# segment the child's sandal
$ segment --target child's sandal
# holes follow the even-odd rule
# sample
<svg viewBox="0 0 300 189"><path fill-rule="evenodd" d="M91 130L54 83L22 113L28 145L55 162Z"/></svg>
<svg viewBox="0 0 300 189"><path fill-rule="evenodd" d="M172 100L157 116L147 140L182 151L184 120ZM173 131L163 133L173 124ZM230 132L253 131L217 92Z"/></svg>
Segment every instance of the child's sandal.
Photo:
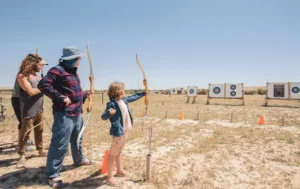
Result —
<svg viewBox="0 0 300 189"><path fill-rule="evenodd" d="M124 177L128 175L128 173L124 171L116 171L118 172L114 175L117 177Z"/></svg>
<svg viewBox="0 0 300 189"><path fill-rule="evenodd" d="M105 182L106 184L113 187L117 187L120 186L118 182L113 178L109 178L111 179L106 179Z"/></svg>

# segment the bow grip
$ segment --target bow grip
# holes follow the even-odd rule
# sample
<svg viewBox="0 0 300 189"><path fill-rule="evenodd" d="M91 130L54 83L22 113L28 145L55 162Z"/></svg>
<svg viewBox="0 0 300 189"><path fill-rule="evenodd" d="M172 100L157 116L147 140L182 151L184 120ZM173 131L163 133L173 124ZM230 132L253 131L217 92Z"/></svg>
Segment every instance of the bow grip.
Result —
<svg viewBox="0 0 300 189"><path fill-rule="evenodd" d="M145 91L146 93L145 98L145 102L144 100L145 105L148 105L148 89L147 80L145 79L144 78L143 83L145 87Z"/></svg>

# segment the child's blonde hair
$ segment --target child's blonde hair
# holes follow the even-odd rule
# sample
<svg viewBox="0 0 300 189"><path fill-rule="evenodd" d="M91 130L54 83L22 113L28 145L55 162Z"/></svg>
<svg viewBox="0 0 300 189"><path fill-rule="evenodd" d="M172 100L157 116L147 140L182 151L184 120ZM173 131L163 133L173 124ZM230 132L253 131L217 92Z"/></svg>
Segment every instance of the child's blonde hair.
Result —
<svg viewBox="0 0 300 189"><path fill-rule="evenodd" d="M124 83L123 82L119 82L115 81L116 82L111 83L108 89L107 95L108 93L109 98L115 98L121 96L123 92L124 87Z"/></svg>

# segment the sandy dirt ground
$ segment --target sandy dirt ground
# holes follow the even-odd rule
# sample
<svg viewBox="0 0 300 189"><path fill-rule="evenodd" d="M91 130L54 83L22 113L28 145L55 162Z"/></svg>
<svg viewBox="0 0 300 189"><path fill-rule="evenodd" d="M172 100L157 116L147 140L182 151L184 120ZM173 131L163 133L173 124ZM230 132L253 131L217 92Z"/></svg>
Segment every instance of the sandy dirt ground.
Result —
<svg viewBox="0 0 300 189"><path fill-rule="evenodd" d="M128 177L117 178L121 183L120 188L221 188L231 189L251 188L270 189L285 188L300 189L300 101L270 101L269 107L263 107L264 97L259 95L247 96L245 100L246 106L241 106L241 100L211 100L211 105L206 105L206 96L198 96L196 104L186 104L186 97L150 94L148 116L145 122L144 132L141 132L142 113L144 109L143 100L131 103L130 107L134 117L134 128L129 134L122 156L125 170L129 172ZM106 176L100 174L105 150L110 147L111 139L109 135L110 122L101 120L101 115L108 100L106 96L102 105L101 94L95 96L92 113L84 135L83 147L85 156L96 161L95 166L75 167L71 156L66 156L61 174L62 181L66 184L65 188L112 188L104 183ZM0 94L3 98L2 103L6 108L7 117L4 122L0 122L0 188L18 188L22 189L41 188L49 188L45 174L46 158L38 157L36 151L27 152L27 169L16 169L16 163L19 157L15 149L17 145L17 121L14 116L10 101L10 94ZM148 151L148 127L152 127L152 140L151 173L150 182L146 182L145 178L146 168L146 158ZM50 100L45 96L45 117L51 129L53 120ZM45 149L49 148L52 133L46 124L44 126L44 145ZM264 117L265 124L259 125L260 116ZM181 111L184 116L184 120L179 120ZM87 117L84 109L83 118Z"/></svg>

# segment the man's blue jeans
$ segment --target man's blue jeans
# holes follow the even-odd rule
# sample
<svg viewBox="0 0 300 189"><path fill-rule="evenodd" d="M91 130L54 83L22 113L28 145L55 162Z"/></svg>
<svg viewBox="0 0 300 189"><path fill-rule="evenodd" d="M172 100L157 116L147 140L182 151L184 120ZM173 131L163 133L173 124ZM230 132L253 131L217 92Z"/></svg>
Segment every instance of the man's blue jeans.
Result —
<svg viewBox="0 0 300 189"><path fill-rule="evenodd" d="M77 145L77 138L81 129L83 125L82 115L77 116L73 117L67 115L63 112L55 112L53 116L54 116L54 121L52 129L52 137L51 142L48 153L46 168L46 174L48 178L54 178L59 176L59 173L62 167L64 158L67 151L69 142L71 143L72 157L75 164L79 164L86 160L82 153L82 142L83 136L80 140L80 146L78 150Z"/></svg>

